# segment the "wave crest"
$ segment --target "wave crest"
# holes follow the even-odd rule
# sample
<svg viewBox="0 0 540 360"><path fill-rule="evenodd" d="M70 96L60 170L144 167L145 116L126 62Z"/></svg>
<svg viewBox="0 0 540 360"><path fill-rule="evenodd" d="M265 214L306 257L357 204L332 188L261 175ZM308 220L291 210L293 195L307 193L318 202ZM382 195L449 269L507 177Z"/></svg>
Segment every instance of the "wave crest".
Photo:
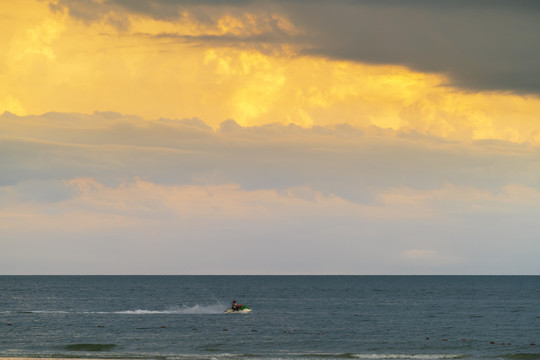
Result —
<svg viewBox="0 0 540 360"><path fill-rule="evenodd" d="M342 354L307 354L303 356L306 357L336 358L343 359L352 359L375 360L437 360L456 359L460 359L468 357L467 355L463 354L411 354L377 353L366 353L362 354L348 353L344 353Z"/></svg>
<svg viewBox="0 0 540 360"><path fill-rule="evenodd" d="M395 359L416 360L426 360L449 359L459 359L467 356L463 354L352 354L351 357L357 359L367 359L371 360L388 359Z"/></svg>
<svg viewBox="0 0 540 360"><path fill-rule="evenodd" d="M64 346L66 347L63 348L70 351L89 351L93 352L102 351L106 351L114 349L117 345L115 344L72 344Z"/></svg>

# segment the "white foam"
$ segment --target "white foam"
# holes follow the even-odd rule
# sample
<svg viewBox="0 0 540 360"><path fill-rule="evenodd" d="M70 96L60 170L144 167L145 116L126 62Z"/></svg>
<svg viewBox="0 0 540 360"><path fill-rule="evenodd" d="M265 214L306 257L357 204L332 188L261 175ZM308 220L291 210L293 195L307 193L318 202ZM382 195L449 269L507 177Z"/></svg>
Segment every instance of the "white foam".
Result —
<svg viewBox="0 0 540 360"><path fill-rule="evenodd" d="M170 308L165 310L148 310L142 309L113 312L117 314L134 315L162 314L216 314L223 313L225 308L222 304L204 305L195 304L197 305L190 306L182 305L184 306Z"/></svg>
<svg viewBox="0 0 540 360"><path fill-rule="evenodd" d="M184 305L172 307L162 310L138 309L133 310L111 311L81 311L39 310L34 310L24 311L24 313L33 314L112 314L135 315L169 314L219 314L224 313L226 306L222 304L203 305L198 304L191 306ZM2 311L3 314L11 313L11 311Z"/></svg>
<svg viewBox="0 0 540 360"><path fill-rule="evenodd" d="M448 359L456 359L464 356L460 354L354 354L352 357L360 359L378 360L381 359L395 359L418 360L425 360Z"/></svg>

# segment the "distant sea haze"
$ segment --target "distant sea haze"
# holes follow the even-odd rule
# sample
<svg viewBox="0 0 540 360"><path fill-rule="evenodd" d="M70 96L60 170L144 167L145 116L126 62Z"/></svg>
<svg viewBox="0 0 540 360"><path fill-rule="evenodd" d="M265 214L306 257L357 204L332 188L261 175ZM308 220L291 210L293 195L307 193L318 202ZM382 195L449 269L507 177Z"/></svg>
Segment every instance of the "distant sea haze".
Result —
<svg viewBox="0 0 540 360"><path fill-rule="evenodd" d="M333 359L339 358L384 360L407 359L429 360L446 359L511 359L540 360L540 276L0 276L0 356L27 358L174 359ZM233 300L251 307L252 313L225 313Z"/></svg>

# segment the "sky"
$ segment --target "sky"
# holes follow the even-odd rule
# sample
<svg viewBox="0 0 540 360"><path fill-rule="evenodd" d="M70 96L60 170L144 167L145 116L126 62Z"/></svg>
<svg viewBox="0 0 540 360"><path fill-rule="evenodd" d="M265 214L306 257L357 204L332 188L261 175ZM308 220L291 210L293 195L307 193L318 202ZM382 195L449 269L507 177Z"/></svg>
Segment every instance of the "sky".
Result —
<svg viewBox="0 0 540 360"><path fill-rule="evenodd" d="M540 274L540 2L533 0L331 0L0 0L0 274L512 274Z"/></svg>

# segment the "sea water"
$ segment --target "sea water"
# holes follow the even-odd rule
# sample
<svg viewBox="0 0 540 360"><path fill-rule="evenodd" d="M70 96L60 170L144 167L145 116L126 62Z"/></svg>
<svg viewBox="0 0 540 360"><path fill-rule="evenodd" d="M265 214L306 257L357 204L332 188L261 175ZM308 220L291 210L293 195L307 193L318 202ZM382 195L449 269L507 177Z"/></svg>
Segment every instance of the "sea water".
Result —
<svg viewBox="0 0 540 360"><path fill-rule="evenodd" d="M335 359L342 358L383 360L388 359L490 359L529 360L540 359L540 276L0 276L0 357L20 357L156 359ZM248 314L229 314L223 313L233 300L251 307L253 311Z"/></svg>

